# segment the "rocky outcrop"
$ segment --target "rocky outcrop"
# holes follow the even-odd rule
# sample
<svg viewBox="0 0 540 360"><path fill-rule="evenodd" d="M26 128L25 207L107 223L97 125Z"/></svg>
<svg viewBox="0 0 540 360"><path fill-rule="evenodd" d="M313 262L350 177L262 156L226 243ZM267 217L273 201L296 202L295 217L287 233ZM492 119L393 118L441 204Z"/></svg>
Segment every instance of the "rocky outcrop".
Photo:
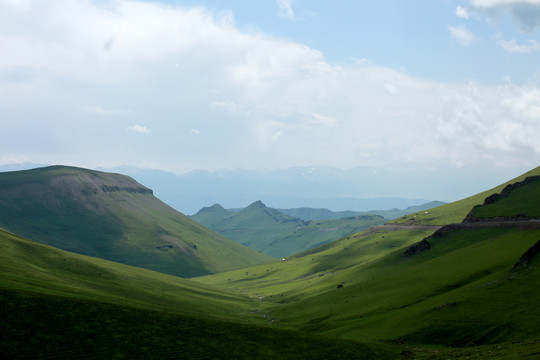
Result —
<svg viewBox="0 0 540 360"><path fill-rule="evenodd" d="M102 185L101 188L102 191L108 193L114 192L125 191L130 193L147 194L153 194L152 190L142 186L132 187L110 186L106 185Z"/></svg>
<svg viewBox="0 0 540 360"><path fill-rule="evenodd" d="M526 178L523 181L507 185L499 194L494 194L487 197L482 205L477 205L472 208L463 221L464 222L492 222L515 221L525 221L535 219L524 215L520 215L509 217L492 217L488 218L480 217L474 217L473 215L475 211L478 207L489 205L494 203L509 196L513 190L514 190L530 183L540 181L540 176L532 176Z"/></svg>
<svg viewBox="0 0 540 360"><path fill-rule="evenodd" d="M401 256L405 257L409 257L418 254L431 248L431 244L427 241L427 237L421 241L410 246L406 251L401 254Z"/></svg>
<svg viewBox="0 0 540 360"><path fill-rule="evenodd" d="M515 270L521 266L524 266L528 264L540 251L540 240L538 240L533 246L528 249L514 265L511 270Z"/></svg>

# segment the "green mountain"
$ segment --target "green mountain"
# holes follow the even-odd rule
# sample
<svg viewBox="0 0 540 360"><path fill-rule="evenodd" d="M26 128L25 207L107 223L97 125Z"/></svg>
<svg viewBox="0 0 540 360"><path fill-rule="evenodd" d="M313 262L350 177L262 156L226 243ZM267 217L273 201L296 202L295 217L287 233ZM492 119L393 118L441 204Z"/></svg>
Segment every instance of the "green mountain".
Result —
<svg viewBox="0 0 540 360"><path fill-rule="evenodd" d="M534 356L540 348L540 312L537 305L540 294L540 227L537 215L540 210L540 181L530 176L540 176L540 167L507 183L473 197L418 214L395 224L376 227L277 262L196 279L202 283L259 296L262 315L281 327L305 331L321 335L365 341L381 341L388 344L408 344L403 357L436 359L466 357L474 351L478 358L514 358L516 353ZM473 214L482 214L482 220L461 222L476 203ZM525 181L504 191L504 187ZM485 203L486 196L493 198Z"/></svg>
<svg viewBox="0 0 540 360"><path fill-rule="evenodd" d="M256 201L247 207L238 211L227 210L218 204L201 209L198 213L192 216L193 219L219 233L242 244L274 257L282 257L308 250L367 228L371 226L383 224L384 220L381 216L371 215L355 216L334 220L304 221L298 218L286 215L275 209L267 207L260 201Z"/></svg>
<svg viewBox="0 0 540 360"><path fill-rule="evenodd" d="M426 210L446 204L444 202L436 201L432 201L421 205L410 206L405 209L397 209L397 208L386 210L356 211L339 211L335 212L324 208L305 208L283 209L276 209L285 214L293 217L297 217L305 221L326 220L335 220L348 217L370 215L378 215L383 217L388 220L392 220L416 212Z"/></svg>
<svg viewBox="0 0 540 360"><path fill-rule="evenodd" d="M171 208L152 195L152 191L126 176L63 166L53 166L34 170L0 173L0 226L19 235L66 250L184 277L188 277L219 272L267 261L268 257L218 235Z"/></svg>

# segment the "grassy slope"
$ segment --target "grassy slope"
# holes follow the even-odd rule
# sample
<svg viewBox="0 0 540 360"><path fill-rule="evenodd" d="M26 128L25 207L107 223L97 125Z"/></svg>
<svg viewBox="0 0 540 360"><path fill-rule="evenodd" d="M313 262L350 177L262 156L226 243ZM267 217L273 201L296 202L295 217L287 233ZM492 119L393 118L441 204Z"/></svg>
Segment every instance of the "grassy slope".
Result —
<svg viewBox="0 0 540 360"><path fill-rule="evenodd" d="M394 358L396 353L390 348L342 340L321 338L306 334L252 325L263 322L254 318L255 302L246 296L206 286L192 281L64 251L25 239L0 229L0 352L9 359L88 358L94 359L113 358L175 359L180 358L247 359L328 359L367 359Z"/></svg>
<svg viewBox="0 0 540 360"><path fill-rule="evenodd" d="M427 214L423 212L414 213L396 220L392 221L392 223L401 224L412 224L410 223L426 225L444 225L452 223L462 222L470 210L476 205L481 205L487 197L495 193L500 193L504 187L510 184L522 181L529 176L536 176L540 175L540 167L538 167L529 171L524 174L494 188L464 199L429 210Z"/></svg>
<svg viewBox="0 0 540 360"><path fill-rule="evenodd" d="M259 202L255 202L246 208L238 212L230 212L217 205L203 209L192 218L204 225L209 227L221 234L242 244L274 257L281 257L304 251L354 233L372 226L382 224L385 220L377 216L365 216L353 217L335 220L324 220L307 222L284 214Z"/></svg>
<svg viewBox="0 0 540 360"><path fill-rule="evenodd" d="M365 344L339 339L329 339L296 332L178 315L66 298L37 296L21 293L0 291L0 301L3 305L0 309L0 329L3 335L0 339L0 349L5 357L11 359L55 359L62 358L85 359L284 359L395 359L398 352L391 348Z"/></svg>
<svg viewBox="0 0 540 360"><path fill-rule="evenodd" d="M4 288L52 295L73 297L86 300L95 300L155 310L165 310L176 313L221 318L244 319L254 305L249 298L223 290L208 287L192 281L152 271L64 251L56 248L21 238L0 228L0 287Z"/></svg>
<svg viewBox="0 0 540 360"><path fill-rule="evenodd" d="M172 274L186 277L219 272L269 260L267 256L242 246L211 231L171 208L154 197L148 189L125 176L76 168L59 166L25 171L0 174L0 226L26 237L67 250Z"/></svg>
<svg viewBox="0 0 540 360"><path fill-rule="evenodd" d="M540 338L540 331L537 326L540 316L536 303L540 296L540 259L536 258L527 267L512 272L512 267L524 252L540 239L540 230L523 230L505 227L470 229L450 232L441 238L431 239L432 249L411 257L404 257L400 254L409 246L433 232L433 229L418 227L388 228L351 236L286 260L196 279L202 282L240 291L259 299L260 314L279 326L365 341L403 341L420 344L466 346ZM437 221L449 224L459 211L465 217L468 211L462 202L448 206L438 214ZM538 198L530 203L538 210ZM492 190L479 195L483 197L493 194ZM466 203L472 203L480 200L468 199Z"/></svg>
<svg viewBox="0 0 540 360"><path fill-rule="evenodd" d="M493 203L483 206L475 207L472 212L472 216L478 218L501 217L512 217L516 216L533 217L540 217L540 207L538 203L540 198L540 179L538 179L511 190L511 196L501 198Z"/></svg>
<svg viewBox="0 0 540 360"><path fill-rule="evenodd" d="M430 250L410 258L404 258L400 255L406 246L423 238L427 234L420 231L407 230L387 232L376 232L361 238L343 240L323 252L198 279L203 282L241 291L255 298L260 297L261 315L284 327L364 341L395 340L404 339L409 343L428 343L450 345L467 345L538 338L540 333L536 325L540 319L540 315L535 304L540 295L538 260L522 272L510 272L511 268L521 255L540 238L540 231L523 231L495 228L450 234L436 241ZM340 284L345 285L340 290L336 287Z"/></svg>

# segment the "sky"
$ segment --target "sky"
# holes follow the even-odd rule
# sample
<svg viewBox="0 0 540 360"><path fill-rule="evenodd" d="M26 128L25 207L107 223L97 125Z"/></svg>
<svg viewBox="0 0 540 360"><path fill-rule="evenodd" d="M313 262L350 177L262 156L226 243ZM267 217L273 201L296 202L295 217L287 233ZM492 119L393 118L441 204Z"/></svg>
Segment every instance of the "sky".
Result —
<svg viewBox="0 0 540 360"><path fill-rule="evenodd" d="M487 176L494 172L513 177L540 164L540 0L413 0L409 1L239 0L220 1L158 0L0 0L0 164L23 162L99 167L129 165L171 171L179 174L196 169L280 169L299 166L330 166L344 169L365 166L437 172L442 176L463 173Z"/></svg>

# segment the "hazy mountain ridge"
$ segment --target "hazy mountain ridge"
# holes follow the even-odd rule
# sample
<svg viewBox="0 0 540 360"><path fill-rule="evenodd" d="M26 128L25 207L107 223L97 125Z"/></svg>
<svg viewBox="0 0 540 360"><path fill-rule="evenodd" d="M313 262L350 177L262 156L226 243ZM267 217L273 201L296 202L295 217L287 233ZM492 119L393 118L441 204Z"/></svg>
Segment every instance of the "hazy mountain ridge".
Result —
<svg viewBox="0 0 540 360"><path fill-rule="evenodd" d="M324 208L307 208L307 207L292 209L276 209L279 211L290 216L297 217L305 221L314 220L335 220L348 217L370 215L378 215L383 217L388 220L392 220L402 216L410 214L419 211L426 210L446 204L445 202L437 201L433 201L416 206L410 206L404 209L375 210L365 211L339 211L335 212Z"/></svg>
<svg viewBox="0 0 540 360"><path fill-rule="evenodd" d="M156 195L175 208L187 214L194 214L208 204L218 203L227 208L244 208L255 199L259 199L273 208L295 208L299 207L326 208L336 211L352 210L359 211L368 211L374 209L383 209L402 208L423 204L430 201L422 198L409 199L397 196L370 196L374 191L382 195L382 188L395 186L396 175L390 172L386 173L369 168L360 168L345 170L329 167L301 167L278 170L219 170L213 171L199 170L179 175L169 172L125 166L102 170L118 172L131 176L154 189Z"/></svg>
<svg viewBox="0 0 540 360"><path fill-rule="evenodd" d="M367 228L371 226L383 224L385 219L378 215L363 215L331 220L306 221L296 217L289 216L276 209L268 207L259 200L242 209L227 210L218 204L201 209L197 214L190 217L196 221L229 238L267 254L276 257L288 256L298 252L302 252Z"/></svg>
<svg viewBox="0 0 540 360"><path fill-rule="evenodd" d="M152 190L123 175L62 166L54 166L31 170L0 173L0 226L20 235L67 250L168 273L187 277L221 271L267 260L264 255L239 245L212 232L162 202L152 195Z"/></svg>
<svg viewBox="0 0 540 360"><path fill-rule="evenodd" d="M219 203L228 208L244 208L255 199L259 199L273 208L288 209L304 207L315 208L325 208L335 211L351 211L367 212L376 209L404 209L410 206L417 206L436 199L441 200L460 198L483 190L487 177L473 176L471 169L461 169L456 177L439 178L438 174L425 169L406 168L398 170L390 170L383 167L358 167L346 170L331 167L319 166L298 167L272 170L198 170L178 175L172 172L128 166L97 168L102 171L119 173L131 176L139 182L153 189L156 196L174 208L186 214L195 214L203 207L209 204ZM32 168L42 165L32 164L0 165L0 171L16 168ZM486 175L495 185L498 178L504 181L505 177L498 171L494 171L492 175ZM465 189L456 195L455 188Z"/></svg>

